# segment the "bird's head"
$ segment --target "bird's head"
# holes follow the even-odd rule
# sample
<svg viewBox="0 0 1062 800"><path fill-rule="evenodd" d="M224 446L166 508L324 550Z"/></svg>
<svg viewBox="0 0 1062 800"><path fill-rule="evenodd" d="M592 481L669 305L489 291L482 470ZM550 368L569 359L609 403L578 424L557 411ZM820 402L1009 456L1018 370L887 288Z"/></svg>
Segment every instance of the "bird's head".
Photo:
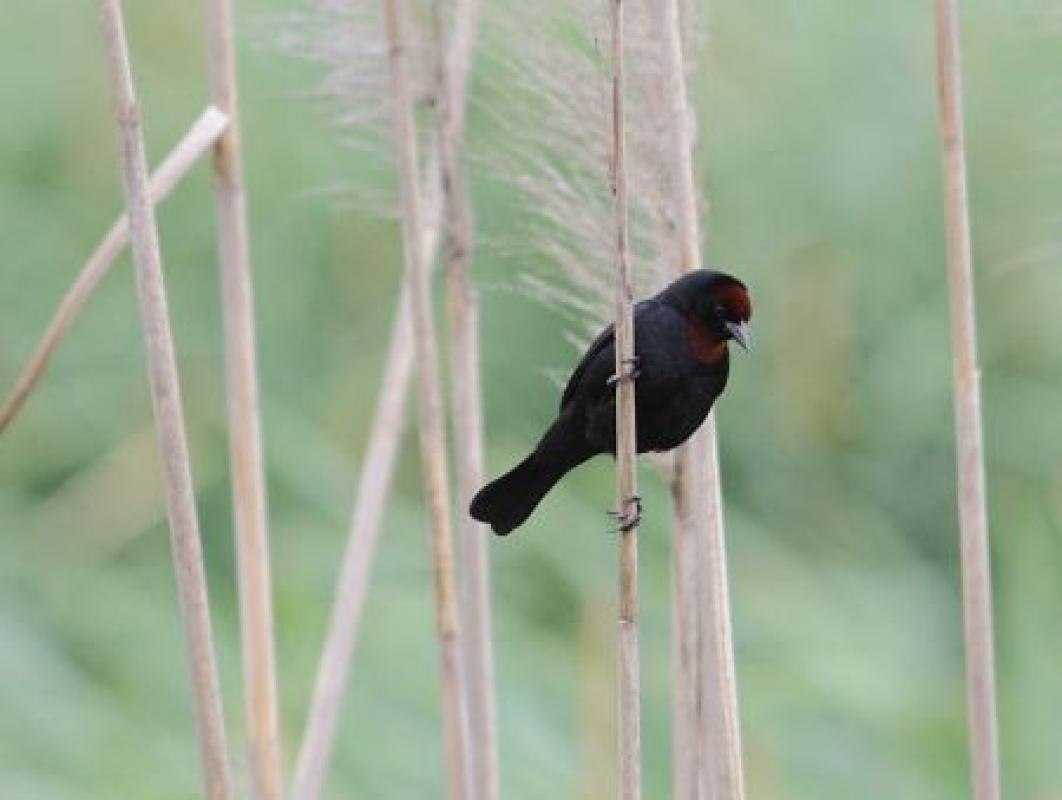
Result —
<svg viewBox="0 0 1062 800"><path fill-rule="evenodd" d="M676 304L688 317L693 316L707 332L723 342L732 339L747 350L752 346L749 325L752 312L752 305L746 286L739 280L724 273L705 270L698 270L683 277L669 287L668 293Z"/></svg>

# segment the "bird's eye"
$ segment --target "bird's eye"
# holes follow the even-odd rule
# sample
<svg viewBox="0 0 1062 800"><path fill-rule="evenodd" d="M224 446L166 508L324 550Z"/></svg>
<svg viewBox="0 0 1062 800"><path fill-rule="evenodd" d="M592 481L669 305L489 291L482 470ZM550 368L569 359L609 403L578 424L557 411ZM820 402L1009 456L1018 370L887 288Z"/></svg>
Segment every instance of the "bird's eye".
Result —
<svg viewBox="0 0 1062 800"><path fill-rule="evenodd" d="M713 309L715 314L716 315L721 318L725 316L725 312L726 310L722 304L716 304Z"/></svg>

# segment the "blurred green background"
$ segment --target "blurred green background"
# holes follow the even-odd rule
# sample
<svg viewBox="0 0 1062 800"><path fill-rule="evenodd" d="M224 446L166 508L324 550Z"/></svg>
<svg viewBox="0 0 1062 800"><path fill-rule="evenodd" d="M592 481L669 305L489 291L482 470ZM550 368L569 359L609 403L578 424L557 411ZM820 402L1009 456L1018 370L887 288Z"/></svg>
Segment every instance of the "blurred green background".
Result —
<svg viewBox="0 0 1062 800"><path fill-rule="evenodd" d="M744 277L756 298L755 353L737 358L720 416L737 663L750 798L937 799L968 797L947 322L931 3L715 0L704 14L710 37L693 75L702 133L698 162L711 202L707 259ZM128 257L98 291L21 416L0 441L0 794L5 798L190 798L199 792L199 766ZM387 338L400 266L397 224L368 215L348 198L381 165L351 154L322 104L306 97L322 72L273 46L281 0L245 0L239 4L241 90L258 307L285 756L291 766L304 717ZM970 171L991 501L1003 773L1008 798L1062 799L1062 408L1062 85L1062 15L1050 0L970 0L962 4ZM612 621L615 549L602 512L612 503L612 464L603 458L569 478L518 536L492 543L503 796L510 798L609 797L611 783ZM0 390L6 392L66 287L120 206L120 188L94 3L8 3L0 36ZM328 796L397 799L441 796L443 770L428 547L415 448L407 443L383 535ZM231 742L243 767L241 690L213 217L208 170L199 167L158 215L189 422ZM533 254L478 253L490 467L495 474L527 449L553 411L557 393L544 372L572 363L556 314L502 288ZM206 98L199 5L126 2L152 162L182 135ZM668 497L648 467L642 477L648 516L642 539L645 796L669 796ZM479 224L484 233L519 239L522 213L495 183L476 181ZM479 104L504 115L505 89L480 72L474 82Z"/></svg>

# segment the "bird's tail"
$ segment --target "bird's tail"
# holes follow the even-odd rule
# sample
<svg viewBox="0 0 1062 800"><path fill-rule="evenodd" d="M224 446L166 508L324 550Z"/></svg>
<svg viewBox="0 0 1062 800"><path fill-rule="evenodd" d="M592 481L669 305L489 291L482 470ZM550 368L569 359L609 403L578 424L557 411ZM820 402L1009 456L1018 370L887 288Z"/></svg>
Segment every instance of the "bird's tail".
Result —
<svg viewBox="0 0 1062 800"><path fill-rule="evenodd" d="M581 436L573 436L562 418L555 423L534 452L505 474L488 484L477 493L470 504L469 512L473 518L489 524L497 535L506 535L524 522L554 485L570 470L594 455Z"/></svg>

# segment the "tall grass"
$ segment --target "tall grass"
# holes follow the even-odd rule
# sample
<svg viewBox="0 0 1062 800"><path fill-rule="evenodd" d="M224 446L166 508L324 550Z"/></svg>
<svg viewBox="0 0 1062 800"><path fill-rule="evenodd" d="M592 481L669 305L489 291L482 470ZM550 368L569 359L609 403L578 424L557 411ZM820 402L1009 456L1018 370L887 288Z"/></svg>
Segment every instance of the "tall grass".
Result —
<svg viewBox="0 0 1062 800"><path fill-rule="evenodd" d="M451 411L456 466L456 491L459 522L463 627L465 632L464 663L467 677L472 768L478 800L496 800L499 794L493 653L491 640L492 622L489 570L489 530L464 511L484 480L484 439L478 337L478 305L470 277L474 240L472 203L459 156L463 135L463 113L453 106L465 104L464 91L454 90L467 85L479 15L479 0L435 1L433 6L435 31L437 135L446 229L444 261L448 296L452 397Z"/></svg>
<svg viewBox="0 0 1062 800"><path fill-rule="evenodd" d="M638 530L641 503L637 496L637 449L635 395L636 374L633 284L629 242L626 140L625 9L623 0L612 0L609 4L612 93L610 150L611 154L611 186L614 202L615 248L615 329L617 516L619 524L619 590L617 631L619 732L618 773L619 796L624 800L640 800L642 793L641 709L640 662L638 628Z"/></svg>
<svg viewBox="0 0 1062 800"><path fill-rule="evenodd" d="M907 457L921 459L929 451L931 459L938 445L951 446L935 416L919 414L917 423L909 412L912 407L898 402L890 417L889 402L901 394L879 397L872 404L874 413L885 412L880 428L891 433L913 429L903 425L921 425L915 432L919 435L896 436L888 448L873 449L872 459L867 458L868 443L880 443L879 435L862 429L855 397L868 388L868 384L891 370L877 361L873 367L858 367L833 361L836 354L823 355L821 350L813 360L814 370L807 361L799 361L802 371L787 364L780 387L763 377L770 369L758 371L749 378L756 388L756 396L783 396L778 432L759 399L751 399L748 406L724 405L728 427L724 430L729 441L731 414L747 422L758 417L764 422L764 433L761 439L746 429L733 431L736 447L728 455L739 468L727 482L737 495L727 517L742 534L743 554L749 554L748 582L743 584L743 631L760 643L766 637L780 649L765 656L753 649L747 653L758 668L749 672L750 692L750 718L757 721L750 731L754 739L750 750L756 788L774 795L792 791L794 796L837 796L850 786L877 777L897 778L898 791L915 794L915 787L935 796L956 795L964 788L949 765L963 733L948 699L953 665L947 635L936 635L942 630L940 617L947 617L949 574L946 567L933 565L934 553L926 553L938 545L923 533L927 530L940 529L949 524L947 513L939 511L933 484L911 494L912 508L889 507L903 484L884 476ZM847 258L854 253L864 267L872 245L866 245L861 219L884 194L889 193L890 181L882 182L883 189L869 181L852 176L860 198L866 198L866 207L841 222L851 228L841 246L836 244L832 227L838 223L838 214L822 215L822 209L804 209L806 216L796 214L796 221L775 223L793 211L807 195L824 202L846 197L833 181L819 184L809 165L819 164L805 151L773 135L748 136L756 123L740 115L746 101L750 110L753 100L732 101L740 112L729 120L722 119L725 109L712 107L712 136L725 154L726 165L713 167L713 191L721 184L735 193L728 196L736 199L724 210L732 224L726 233L731 241L745 240L741 250L723 245L755 270L756 257L775 268L788 270L787 276L778 285L797 288L801 292L797 303L787 294L783 308L775 310L792 318L791 331L802 333L807 314L817 310L825 298L837 309L818 319L817 335L829 336L831 341L844 341L843 351L836 361L843 361L843 353L863 348L875 354L888 354L894 364L893 356L903 348L889 349L916 327L930 324L921 316L922 306L908 299L926 289L917 276L925 274L925 262L913 261L910 270L897 269L895 278L876 277L875 290L883 287L894 298L874 295L874 307L889 316L888 333L867 330L874 325L857 313L863 300L864 281L872 270L850 271L852 282L835 281L838 270L847 270ZM980 366L974 337L972 275L955 5L938 4L942 131L948 211L948 262L950 275L954 348L956 439L960 477L961 538L963 552L963 588L965 601L970 746L972 775L977 798L999 797L998 743L996 731L990 594L988 593L987 525L986 522L984 461L989 456L981 440ZM1003 596L1011 601L999 603L1011 624L1005 627L1004 658L1008 652L1020 654L1020 665L1014 655L1004 662L1006 669L1001 672L1010 692L1008 714L1013 714L1012 745L1022 750L1011 778L1018 788L1031 794L1051 792L1053 774L1049 743L1043 735L1030 732L1050 730L1049 706L1043 699L1051 690L1049 620L1036 617L1038 604L1034 598L1050 598L1053 586L1049 569L1041 574L1035 569L1051 563L1052 521L1057 517L1057 492L1051 491L1055 477L1048 453L1049 440L1045 437L1049 413L1001 414L989 424L998 426L999 449L994 448L994 462L1002 477L996 512L1013 533L1014 547L997 554ZM1035 402L1042 394L1044 400L1051 399L1051 373L1045 358L1052 351L1034 341L1027 351L1017 334L1021 320L1035 319L1049 329L1053 319L1030 311L1051 294L1032 291L1033 287L1042 288L1047 277L1029 278L1043 266L1044 276L1051 274L1043 260L1057 249L1049 246L1021 264L1007 263L1007 280L992 284L992 302L982 308L982 333L988 334L987 371L1006 381L986 382L989 389L1002 386L994 397L1008 402L1007 410L1037 407ZM373 437L364 465L354 527L369 525L374 516L378 530L390 489L391 467L401 442L403 406L413 358L408 293L405 293L393 339L397 353L389 362L377 416L383 423ZM655 278L639 272L641 265L674 262L659 257L665 251L666 241L679 242L677 217L668 204L657 205L651 189L632 200L632 248L640 257L634 259L634 281L651 283ZM692 724L686 741L693 767L692 790L680 783L689 767L677 763L675 797L703 795L706 771L696 764L714 763L703 758L706 743L714 746L711 731L702 726L722 717L724 725L727 697L712 690L713 683L701 681L699 690L693 685L685 703L678 703L674 710L680 724L683 710L699 715L701 729ZM749 44L738 36L731 40L724 30L724 51L718 61L726 60L734 68L725 80L734 81L719 93L725 98L732 89L734 96L753 94L760 79L766 87L772 80L771 70L784 58L746 47L742 55L731 59L734 43ZM434 242L446 213L440 176L445 170L437 142L428 142L429 155L420 188L424 200L420 227L426 238L422 260L431 263ZM733 660L727 647L717 648L720 642L728 642L729 631L717 632L714 639L694 631L691 649L687 652L693 681L696 682L699 675L710 675L721 668L725 680L733 690ZM817 370L825 362L826 369L836 369L826 388L840 388L850 402L840 423L799 393L804 382L820 381L821 373ZM69 518L60 514L61 497L53 496L54 513L33 516L14 503L4 505L5 523L31 530L59 530L55 521ZM993 254L1014 244L1007 236L1029 221L1012 209L999 214L998 226L985 239L986 264L996 263ZM886 149L889 138L881 134L881 124L859 128L866 120L837 119L839 141L851 145L871 143ZM712 583L713 591L697 595L696 625L713 618L728 622L728 613L721 616L712 609L726 608L726 574ZM601 198L593 195L589 214L584 206L579 224L605 240L596 257L605 263L612 251L612 230L608 223L602 224L597 204ZM774 532L781 530L787 537L802 535L800 513L807 513L817 541L831 554L824 557L821 550L805 557L802 540L800 549L773 541ZM203 147L209 147L228 123L218 110L206 128L195 127L198 138L193 151L183 151L181 173L194 162ZM113 228L89 263L96 282L122 246L121 221ZM342 611L346 625L351 620L351 594L364 598L372 568L371 555L360 549L356 557L355 572L361 577L354 580L355 591L346 594ZM62 469L37 456L23 468L17 436L7 440L16 444L8 452L18 452L19 468L47 477L48 483L65 480L67 469L81 469L64 463ZM643 101L648 106L663 99L664 92L644 98L639 93L638 21L634 23L631 106L637 111L629 116L637 118ZM842 745L850 746L860 769L838 775L815 758L822 753L835 752ZM905 656L926 664L924 679L905 683L902 689L889 683L886 667L903 668ZM594 274L598 283L592 300L596 326L608 315L606 302L611 286L606 268ZM921 409L927 396L922 393L935 390L930 379L923 379L918 360L910 375L912 389L904 388L904 395ZM1031 168L1014 142L1026 142L1023 134L1006 139L999 160L1011 178L1015 163ZM45 341L48 351L39 350L31 366L39 377L47 356L68 328L72 315L55 318L62 319L62 329L50 328ZM588 83L581 90L600 106L584 114L588 128L599 124L599 112L608 100L597 93L598 84ZM895 662L878 661L873 667L857 652L860 648L879 646L895 655ZM642 133L637 119L632 119L632 173L639 174ZM786 428L786 415L805 414L812 422L787 442L784 436L795 432ZM724 562L716 560L714 569L696 563L674 564L677 581L680 567L690 567L693 583L703 572L718 574ZM793 183L801 188L789 196L769 196L780 176L796 177ZM842 714L847 722L842 733L824 733L820 723L833 712ZM475 341L475 307L468 314L463 323L454 325L464 341ZM34 571L36 565L14 561L12 572L25 572L27 583L56 572ZM804 495L804 483L792 479L803 468L823 485L818 495L810 490ZM978 103L987 103L975 112L983 115L998 110L986 99L994 96L991 87L978 86ZM650 685L665 686L657 658L645 665ZM110 777L105 768L79 766L69 773L78 777L98 774L102 782ZM901 112L908 107L902 95L914 92L903 84L904 72L894 77L900 89L893 98ZM911 236L921 251L933 248L924 247L913 215L911 224L903 224L904 238ZM801 355L796 336L778 348L779 358ZM579 258L566 242L554 241L555 252L574 264ZM875 541L870 544L849 535L849 527L870 527ZM793 603L795 609L803 608L804 614L794 611L792 622L777 621L777 608ZM336 681L336 661L322 661L322 675L331 667L329 685L342 687L344 680ZM794 72L808 82L823 77L827 72L804 71L794 60ZM807 245L811 254L787 250L795 242L822 239L826 244ZM830 670L843 668L846 680L851 683L838 687L826 684L834 673ZM40 493L44 479L26 478L26 497ZM982 127L979 132L986 153L995 141L993 128ZM831 266L812 271L812 281L803 265L826 253L822 260ZM324 696L333 719L340 708L341 693ZM534 624L518 630L527 634L527 648L538 648ZM382 779L383 767L357 774L357 781ZM843 63L866 64L831 46L830 59L850 59ZM564 733L544 727L547 744L555 746ZM588 197L574 188L570 196L571 208L578 208ZM804 157L809 166L807 173L787 172L797 160ZM354 637L339 640L339 649L348 661ZM926 621L913 636L904 614ZM0 412L0 428L18 411L18 404ZM79 281L68 298L77 290L80 304L92 290ZM880 624L872 635L859 639L868 619ZM723 735L737 741L736 711L729 717L732 726ZM540 752L526 760L535 767L551 762ZM781 303L777 296L786 290L761 293L765 303ZM454 244L447 250L447 260L469 254ZM586 576L561 562L561 577ZM804 622L817 607L830 609L813 623ZM343 361L322 366L321 375L343 369ZM839 589L854 602L839 609L836 600ZM4 664L34 662L20 651ZM807 12L817 22L834 18L809 7ZM673 131L666 125L656 132L657 138L670 141ZM888 260L899 262L904 253L903 247L888 252ZM568 284L544 287L543 292L566 293ZM830 655L808 655L809 643L828 645L816 649ZM773 124L776 111L765 112L759 124ZM454 358L454 373L463 368L457 365L472 360L467 355ZM34 383L18 383L23 401ZM910 744L933 736L933 748ZM770 580L770 596L760 591L759 581ZM986 165L985 184L999 177ZM819 394L808 390L808 397L823 397L823 383L815 385ZM787 664L785 671L764 665L768 656L774 664ZM1035 77L1033 68L1024 66L1016 74ZM109 498L121 499L121 491L111 484ZM605 138L596 127L596 148L601 149ZM158 202L154 178L150 186L151 203ZM831 98L846 98L845 90L831 89ZM680 38L686 38L691 25L680 23ZM549 636L556 636L560 647L568 645L551 626ZM816 280L840 284L816 290ZM41 635L40 641L65 635L51 631ZM658 780L656 764L649 764L650 780ZM561 180L554 183L566 191L576 184ZM520 719L512 708L507 708L507 722ZM909 145L909 133L897 129L898 138ZM822 465L807 458L809 451L822 456ZM582 145L575 137L569 137L568 146L574 149ZM89 691L99 683L89 669ZM26 631L35 623L29 620L16 620ZM653 571L653 553L645 557L649 573ZM677 475L687 472L689 462L680 462ZM778 696L785 696L784 714L779 713ZM920 702L932 693L940 704ZM984 277L990 282L1002 274L990 271ZM538 353L531 346L518 351L523 355ZM298 575L285 575L292 586L300 579ZM314 590L310 581L299 587L308 593ZM423 85L412 90L422 102ZM520 678L522 666L507 666ZM917 78L924 83L926 71L917 69ZM469 417L457 414L455 428ZM692 508L696 495L683 495ZM462 447L459 456L468 457L473 452ZM783 172L774 156L780 154L779 161L787 161ZM740 748L731 746L729 752L740 757ZM582 102L582 97L570 97L573 106ZM454 282L456 297L465 288ZM770 322L765 325L765 338L771 336ZM858 559L874 560L872 565L861 565ZM461 537L463 553L465 544L476 539ZM741 763L730 771L740 777ZM1023 345L1021 360L1012 355ZM5 635L10 635L10 620L5 621ZM400 343L407 342L404 363ZM27 429L33 431L33 420L27 417ZM461 655L475 652L471 643ZM864 735L848 737L851 728ZM733 783L719 791L736 791ZM918 599L903 605L908 594ZM473 752L475 752L475 725L472 725ZM688 75L688 53L682 53ZM973 58L973 69L985 69ZM591 313L583 314L580 322L585 324ZM750 141L747 144L736 140L747 135ZM944 641L936 650L930 641ZM291 501L284 498L285 508L291 510ZM800 119L792 119L799 134ZM846 473L839 479L830 470ZM676 751L683 745L676 735ZM327 230L323 225L319 232L326 238ZM334 307L348 309L346 301ZM899 297L906 306L891 302ZM460 320L460 313L452 313L453 320ZM877 559L885 552L884 566ZM20 198L28 206L33 198ZM524 652L510 656L515 662ZM513 693L507 695L507 702L513 702ZM845 552L838 558L836 551L843 548ZM1042 621L1043 625L1031 624L1030 620ZM259 715L260 720L268 720L268 714ZM684 14L677 14L676 19L686 20ZM582 264L594 266L592 258ZM66 663L59 654L56 663ZM114 659L109 653L99 659ZM675 600L676 615L681 601ZM373 465L384 465L377 473ZM899 210L901 204L886 207ZM354 612L354 619L360 614L360 607ZM476 693L470 693L471 707ZM719 197L728 197L724 188ZM1044 402L1043 409L1049 410L1050 404ZM773 109L771 101L762 105ZM250 626L243 627L246 638ZM806 142L796 141L799 146L807 146ZM175 545L179 534L173 531ZM511 602L508 589L505 602ZM470 771L479 774L475 764ZM17 546L32 548L32 543ZM1025 298L1019 303L1016 298L1021 295ZM279 461L287 454L278 454Z"/></svg>
<svg viewBox="0 0 1062 800"><path fill-rule="evenodd" d="M214 169L225 345L232 497L236 528L245 702L253 795L260 800L281 800L282 792L279 717L273 631L274 620L257 365L252 275L245 195L231 0L206 0L208 66L212 101L228 115L231 123L214 147Z"/></svg>
<svg viewBox="0 0 1062 800"><path fill-rule="evenodd" d="M675 512L672 551L675 610L675 776L677 796L737 799L744 796L728 587L715 417L714 410L700 431L676 453L672 490ZM669 140L667 170L671 188L674 232L679 244L675 268L679 274L702 268L700 214L695 172L679 0L666 0L655 6L654 23L661 54L665 128Z"/></svg>
<svg viewBox="0 0 1062 800"><path fill-rule="evenodd" d="M473 778L471 772L467 712L467 688L462 667L462 651L452 533L451 502L447 463L445 427L428 269L424 259L417 160L414 108L407 71L405 43L409 28L408 5L398 0L385 0L385 12L388 48L390 56L394 145L399 174L405 271L409 281L417 368L419 435L423 482L430 518L435 587L436 621L439 644L448 794L451 800L463 800L472 794Z"/></svg>
<svg viewBox="0 0 1062 800"><path fill-rule="evenodd" d="M151 200L144 144L120 0L100 0L115 119L119 136L122 172L147 357L150 388L163 467L173 553L192 674L206 793L209 800L229 800L233 795L200 536L181 399L181 392L163 277L157 230Z"/></svg>
<svg viewBox="0 0 1062 800"><path fill-rule="evenodd" d="M360 628L384 513L405 424L405 403L414 364L414 340L411 316L411 274L407 272L403 277L368 442L357 485L345 549L293 778L292 793L297 800L315 800L322 791L338 727L338 717ZM328 91L345 101L339 120L362 147L374 148L386 141L378 111L393 102L387 87L386 50L377 19L366 5L352 9L328 0L318 0L304 17L289 20L282 37L287 48L302 56L324 62L331 71L325 82ZM465 95L476 25L466 16L476 9L471 2L457 5L446 45L453 70L448 87L453 96L444 101L451 135L459 141L465 118ZM433 267L444 221L440 137L432 138L419 189L420 252L426 269ZM423 43L412 49L407 41L406 59L418 56L415 76L427 72Z"/></svg>
<svg viewBox="0 0 1062 800"><path fill-rule="evenodd" d="M935 0L939 111L943 157L948 280L951 315L951 333L962 579L962 596L966 665L968 730L974 800L999 800L1000 785L988 529L979 365L976 338L976 321L963 111L958 9L956 0Z"/></svg>

